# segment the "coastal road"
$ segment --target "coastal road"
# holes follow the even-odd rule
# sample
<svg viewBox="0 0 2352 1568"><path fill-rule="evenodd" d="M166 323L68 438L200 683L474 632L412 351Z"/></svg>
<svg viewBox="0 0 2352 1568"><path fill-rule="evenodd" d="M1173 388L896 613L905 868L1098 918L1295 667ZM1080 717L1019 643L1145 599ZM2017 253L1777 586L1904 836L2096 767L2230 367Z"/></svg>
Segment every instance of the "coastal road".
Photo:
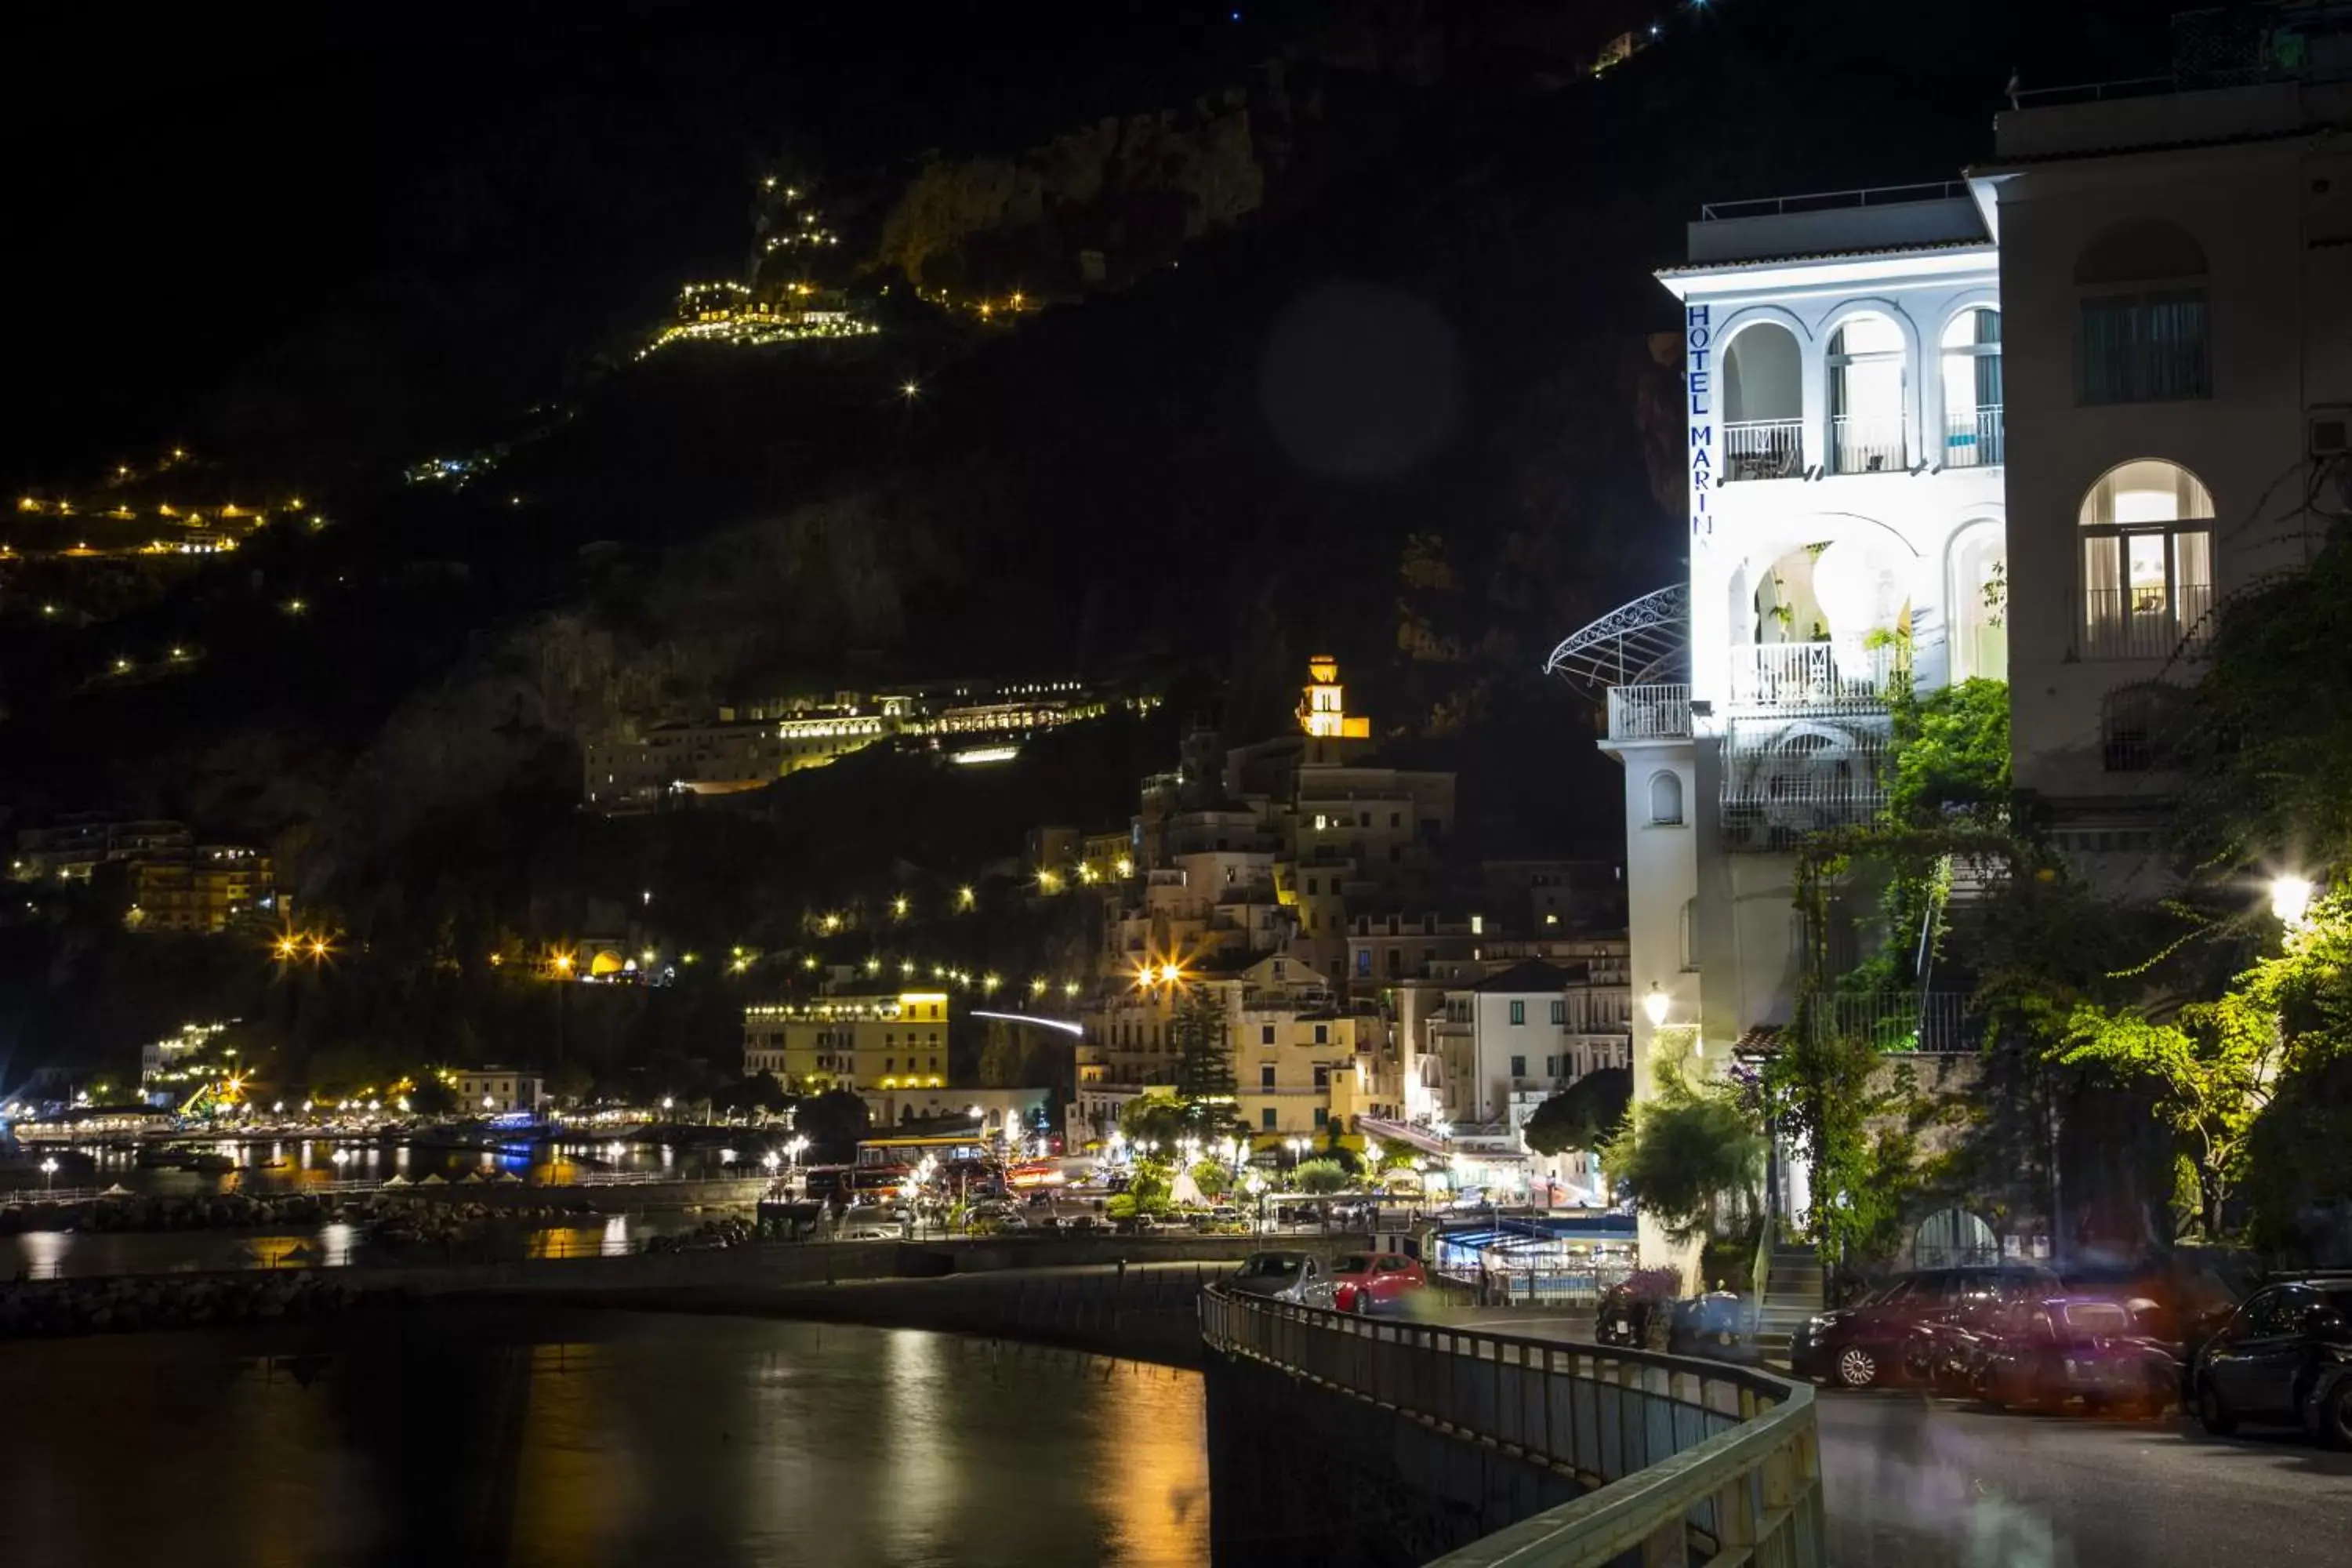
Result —
<svg viewBox="0 0 2352 1568"><path fill-rule="evenodd" d="M2340 1568L2352 1560L2352 1454L2325 1450L2287 1433L2248 1429L2231 1438L2212 1438L2187 1418L2145 1422L1997 1413L1915 1392L1823 1390L1816 1397L1833 1568L2203 1568L2243 1563L2271 1568ZM1589 1321L1497 1310L1464 1315L1464 1321L1506 1332L1589 1340Z"/></svg>

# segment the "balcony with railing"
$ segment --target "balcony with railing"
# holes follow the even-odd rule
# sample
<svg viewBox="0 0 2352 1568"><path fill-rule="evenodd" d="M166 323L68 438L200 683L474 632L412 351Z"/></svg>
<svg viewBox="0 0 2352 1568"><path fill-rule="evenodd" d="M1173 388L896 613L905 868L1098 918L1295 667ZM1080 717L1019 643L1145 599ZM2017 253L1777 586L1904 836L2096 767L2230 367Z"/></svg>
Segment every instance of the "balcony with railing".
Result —
<svg viewBox="0 0 2352 1568"><path fill-rule="evenodd" d="M1840 415L1832 419L1832 471L1841 475L1908 471L1905 423L1900 416Z"/></svg>
<svg viewBox="0 0 2352 1568"><path fill-rule="evenodd" d="M1897 645L1868 646L1857 639L1736 646L1731 649L1730 701L1734 709L1754 712L1874 712L1883 710L1898 679L1908 679L1908 661Z"/></svg>
<svg viewBox="0 0 2352 1568"><path fill-rule="evenodd" d="M1965 993L1895 990L1855 994L1818 994L1805 1003L1806 1027L1815 1045L1840 1039L1865 1039L1885 1053L1946 1053L1979 1051L1984 1041L1985 1020L1968 1013Z"/></svg>
<svg viewBox="0 0 2352 1568"><path fill-rule="evenodd" d="M2164 590L2124 588L2085 590L2080 654L2084 659L2151 659L2170 658L2177 653L2200 654L2208 635L2213 592L2209 584L2188 584Z"/></svg>
<svg viewBox="0 0 2352 1568"><path fill-rule="evenodd" d="M2004 461L2003 411L2000 404L1951 412L1948 419L1943 464L1948 468L2000 466Z"/></svg>
<svg viewBox="0 0 2352 1568"><path fill-rule="evenodd" d="M1724 424L1725 458L1723 471L1725 482L1800 477L1804 470L1801 419L1735 420Z"/></svg>
<svg viewBox="0 0 2352 1568"><path fill-rule="evenodd" d="M1607 692L1608 736L1612 741L1634 741L1683 739L1691 736L1690 689L1688 683L1651 683L1613 687Z"/></svg>

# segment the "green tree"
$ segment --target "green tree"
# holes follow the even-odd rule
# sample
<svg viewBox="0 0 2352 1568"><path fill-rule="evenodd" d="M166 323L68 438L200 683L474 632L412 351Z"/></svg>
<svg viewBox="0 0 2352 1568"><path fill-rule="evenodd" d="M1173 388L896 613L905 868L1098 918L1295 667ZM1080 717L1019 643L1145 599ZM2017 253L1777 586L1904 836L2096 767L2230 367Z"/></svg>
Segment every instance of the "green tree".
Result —
<svg viewBox="0 0 2352 1568"><path fill-rule="evenodd" d="M1187 1106L1180 1098L1161 1091L1141 1095L1127 1103L1119 1112L1118 1128L1129 1144L1139 1150L1156 1150L1163 1146L1171 1147L1191 1131L1191 1116Z"/></svg>
<svg viewBox="0 0 2352 1568"><path fill-rule="evenodd" d="M2063 1064L2096 1066L2154 1088L2158 1111L2185 1141L2196 1166L2196 1190L2204 1234L2217 1239L2229 1227L2229 1206L2246 1168L2257 1128L2284 1085L2352 1058L2352 897L2320 899L2278 955L2263 958L2237 974L2218 999L2180 1004L2166 1016L2153 1007L2116 1009L2081 1004L2070 1014L2054 1054ZM2294 1135L2282 1129L2273 1136L2292 1142Z"/></svg>
<svg viewBox="0 0 2352 1568"><path fill-rule="evenodd" d="M1219 1161L1204 1159L1196 1163L1190 1171L1194 1185L1203 1197L1213 1203L1223 1197L1233 1189L1233 1175L1230 1168Z"/></svg>
<svg viewBox="0 0 2352 1568"><path fill-rule="evenodd" d="M1158 1161L1138 1162L1132 1170L1126 1193L1135 1205L1136 1212L1142 1215L1156 1215L1167 1212L1172 1187L1168 1166Z"/></svg>
<svg viewBox="0 0 2352 1568"><path fill-rule="evenodd" d="M1231 1059L1227 1019L1220 998L1205 990L1197 988L1182 996L1172 1012L1170 1029L1176 1052L1176 1089L1178 1097L1188 1103L1222 1102L1231 1106L1236 1088Z"/></svg>
<svg viewBox="0 0 2352 1568"><path fill-rule="evenodd" d="M1717 1085L1693 1086L1671 1059L1659 1065L1657 1097L1640 1104L1601 1152L1604 1165L1628 1186L1639 1209L1655 1218L1670 1237L1684 1242L1705 1234L1724 1208L1736 1216L1757 1209L1766 1149L1765 1139L1749 1114L1727 1090Z"/></svg>
<svg viewBox="0 0 2352 1568"><path fill-rule="evenodd" d="M1293 1169L1287 1184L1294 1191L1310 1194L1329 1194L1347 1191L1353 1184L1353 1178L1346 1168L1336 1160L1318 1158L1303 1161Z"/></svg>
<svg viewBox="0 0 2352 1568"><path fill-rule="evenodd" d="M834 1089L799 1100L793 1121L794 1131L811 1139L810 1163L845 1163L855 1157L856 1144L866 1133L870 1112L865 1100L852 1090Z"/></svg>
<svg viewBox="0 0 2352 1568"><path fill-rule="evenodd" d="M420 1115L447 1115L457 1110L457 1098L454 1088L434 1072L425 1069L417 1075L408 1093L412 1112Z"/></svg>
<svg viewBox="0 0 2352 1568"><path fill-rule="evenodd" d="M1610 1068L1591 1072L1536 1108L1521 1131L1529 1149L1546 1155L1601 1148L1616 1131L1631 1110L1633 1083L1630 1068Z"/></svg>

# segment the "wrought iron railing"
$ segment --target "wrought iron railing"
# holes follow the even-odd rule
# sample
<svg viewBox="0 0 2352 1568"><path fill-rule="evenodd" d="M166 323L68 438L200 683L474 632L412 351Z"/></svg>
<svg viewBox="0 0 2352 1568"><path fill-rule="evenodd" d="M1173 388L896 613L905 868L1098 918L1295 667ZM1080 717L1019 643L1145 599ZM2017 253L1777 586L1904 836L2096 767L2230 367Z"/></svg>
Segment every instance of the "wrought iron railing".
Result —
<svg viewBox="0 0 2352 1568"><path fill-rule="evenodd" d="M2081 656L2087 659L2160 658L2180 652L2198 654L2206 639L2213 594L2210 585L2189 584L2166 591L2123 588L2085 590L2084 624L2081 632Z"/></svg>
<svg viewBox="0 0 2352 1568"><path fill-rule="evenodd" d="M1874 647L1852 640L1744 645L1731 649L1730 700L1736 709L1765 712L1874 712L1883 710L1898 679L1907 676L1909 664L1902 647L1893 643Z"/></svg>
<svg viewBox="0 0 2352 1568"><path fill-rule="evenodd" d="M1675 1356L1423 1324L1381 1321L1243 1296L1213 1286L1199 1298L1202 1340L1213 1352L1260 1362L1339 1395L1575 1477L1593 1490L1576 1501L1530 1516L1439 1561L1435 1568L1487 1568L1505 1562L1525 1568L1597 1568L1636 1552L1645 1563L1765 1563L1809 1568L1827 1561L1817 1426L1811 1389L1758 1371Z"/></svg>
<svg viewBox="0 0 2352 1568"><path fill-rule="evenodd" d="M1723 426L1725 450L1723 474L1726 481L1800 477L1803 471L1801 419L1787 419L1726 422Z"/></svg>
<svg viewBox="0 0 2352 1568"><path fill-rule="evenodd" d="M1687 738L1691 735L1690 689L1687 683L1654 683L1610 688L1607 697L1610 740L1646 740Z"/></svg>
<svg viewBox="0 0 2352 1568"><path fill-rule="evenodd" d="M1885 764L1889 743L1889 720L1883 714L1735 720L1728 727L1721 754L1720 822L1727 847L1737 850L1776 851L1790 847L1812 833L1874 821L1885 804Z"/></svg>
<svg viewBox="0 0 2352 1568"><path fill-rule="evenodd" d="M1832 422L1832 471L1841 474L1908 471L1905 425L1901 416L1835 416Z"/></svg>
<svg viewBox="0 0 2352 1568"><path fill-rule="evenodd" d="M1984 1019L1968 1014L1966 993L1897 990L1851 994L1822 993L1811 996L1806 1005L1806 1025L1816 1044L1833 1039L1867 1039L1884 1052L1937 1053L1974 1051L1983 1045Z"/></svg>
<svg viewBox="0 0 2352 1568"><path fill-rule="evenodd" d="M2001 405L1992 405L1953 413L1948 416L1943 462L1947 468L1956 468L2001 465L2005 460Z"/></svg>

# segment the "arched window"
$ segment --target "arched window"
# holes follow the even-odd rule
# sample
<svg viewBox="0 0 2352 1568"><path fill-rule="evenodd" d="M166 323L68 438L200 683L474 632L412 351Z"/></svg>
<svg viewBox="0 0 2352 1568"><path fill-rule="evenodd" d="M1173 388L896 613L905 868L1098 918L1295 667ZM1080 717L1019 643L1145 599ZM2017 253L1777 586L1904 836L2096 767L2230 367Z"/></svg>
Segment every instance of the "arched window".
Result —
<svg viewBox="0 0 2352 1568"><path fill-rule="evenodd" d="M2000 310L1990 308L1976 308L1958 312L1948 322L1941 340L1941 363L1946 427L1943 461L1947 467L1987 466L2002 463L2002 367Z"/></svg>
<svg viewBox="0 0 2352 1568"><path fill-rule="evenodd" d="M2159 681L2142 681L2118 688L2106 694L2100 710L2103 763L2107 772L2137 772L2179 766L2194 716L2189 694L2184 689Z"/></svg>
<svg viewBox="0 0 2352 1568"><path fill-rule="evenodd" d="M2209 397L2210 394L2205 256L2190 233L2168 220L2149 218L2122 224L2104 231L2078 257L2074 274L2079 299L2078 398L2085 405Z"/></svg>
<svg viewBox="0 0 2352 1568"><path fill-rule="evenodd" d="M1828 355L1832 470L1839 473L1907 471L1907 449L1905 438L1905 344L1900 327L1885 314L1866 313L1848 318L1830 338Z"/></svg>
<svg viewBox="0 0 2352 1568"><path fill-rule="evenodd" d="M1725 481L1796 477L1802 472L1801 370L1797 340L1788 329L1775 322L1759 321L1738 330L1722 353Z"/></svg>
<svg viewBox="0 0 2352 1568"><path fill-rule="evenodd" d="M1662 771L1653 775L1650 784L1650 821L1653 826L1682 825L1684 818L1683 785L1678 774L1671 771Z"/></svg>
<svg viewBox="0 0 2352 1568"><path fill-rule="evenodd" d="M1952 679L1955 682L1973 678L2005 679L2008 602L2005 532L2000 522L1986 520L1967 524L1956 537L1949 552L1949 576L1946 614Z"/></svg>
<svg viewBox="0 0 2352 1568"><path fill-rule="evenodd" d="M2140 459L2118 465L2101 477L2086 494L2080 510L2084 566L2081 656L2085 658L2156 658L2168 656L2185 641L2201 641L2212 601L2211 529L2215 503L2203 483L2187 468L2164 459Z"/></svg>

